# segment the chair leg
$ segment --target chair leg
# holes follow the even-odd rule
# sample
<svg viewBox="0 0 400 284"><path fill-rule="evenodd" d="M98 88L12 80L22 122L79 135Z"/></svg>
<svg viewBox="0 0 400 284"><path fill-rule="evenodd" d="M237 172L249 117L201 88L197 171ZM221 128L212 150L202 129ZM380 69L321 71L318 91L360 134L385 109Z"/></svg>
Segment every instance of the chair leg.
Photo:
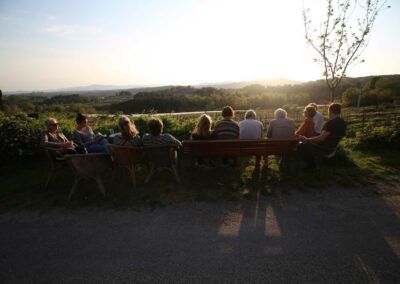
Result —
<svg viewBox="0 0 400 284"><path fill-rule="evenodd" d="M182 184L180 179L176 165L174 166L172 166L172 170L174 171L172 171L176 180L178 183L178 184Z"/></svg>
<svg viewBox="0 0 400 284"><path fill-rule="evenodd" d="M133 185L133 189L136 190L137 188L136 174L136 170L135 166L132 166L129 170L131 176L131 180Z"/></svg>
<svg viewBox="0 0 400 284"><path fill-rule="evenodd" d="M68 197L68 201L70 201L72 196L75 192L80 180L81 179L75 176L75 178L73 184L71 188L70 193Z"/></svg>
<svg viewBox="0 0 400 284"><path fill-rule="evenodd" d="M50 173L46 181L45 185L45 189L47 189L49 185L52 178L54 172L54 168L51 168Z"/></svg>
<svg viewBox="0 0 400 284"><path fill-rule="evenodd" d="M96 180L97 186L98 186L101 193L101 195L102 193L105 198L106 194L106 191L104 187L103 181L102 181L100 176L98 175L93 178Z"/></svg>
<svg viewBox="0 0 400 284"><path fill-rule="evenodd" d="M97 176L93 179L95 179L100 191L103 195L105 197L106 195L104 186L100 176Z"/></svg>
<svg viewBox="0 0 400 284"><path fill-rule="evenodd" d="M154 165L151 165L151 167L147 177L145 181L145 184L147 184L150 180L154 173L155 172Z"/></svg>

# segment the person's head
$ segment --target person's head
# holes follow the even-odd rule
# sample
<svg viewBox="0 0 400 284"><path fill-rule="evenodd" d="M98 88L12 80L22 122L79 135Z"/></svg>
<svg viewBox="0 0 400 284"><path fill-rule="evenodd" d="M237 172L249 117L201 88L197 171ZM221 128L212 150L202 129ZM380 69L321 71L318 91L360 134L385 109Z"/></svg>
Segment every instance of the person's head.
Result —
<svg viewBox="0 0 400 284"><path fill-rule="evenodd" d="M222 111L222 117L225 118L230 118L234 117L234 111L232 107L231 106L227 106L223 108Z"/></svg>
<svg viewBox="0 0 400 284"><path fill-rule="evenodd" d="M57 131L59 124L56 119L52 118L48 118L47 120L46 118L45 125L48 131L52 133Z"/></svg>
<svg viewBox="0 0 400 284"><path fill-rule="evenodd" d="M287 117L287 113L286 110L282 109L283 108L279 108L275 110L274 115L276 119L285 119Z"/></svg>
<svg viewBox="0 0 400 284"><path fill-rule="evenodd" d="M304 116L309 118L313 118L314 117L316 113L316 109L314 107L310 106L306 106L304 110Z"/></svg>
<svg viewBox="0 0 400 284"><path fill-rule="evenodd" d="M119 119L118 126L121 132L122 137L127 140L129 140L137 134L137 130L133 122L130 121L129 117L125 116L121 116Z"/></svg>
<svg viewBox="0 0 400 284"><path fill-rule="evenodd" d="M161 134L163 130L163 125L162 121L158 118L152 118L148 121L147 125L149 130L152 135L157 136Z"/></svg>
<svg viewBox="0 0 400 284"><path fill-rule="evenodd" d="M329 117L335 117L340 115L341 113L341 105L338 103L331 103L328 108Z"/></svg>
<svg viewBox="0 0 400 284"><path fill-rule="evenodd" d="M81 114L82 113L78 113L76 117L76 121L78 128L83 128L87 126L87 118L86 116Z"/></svg>
<svg viewBox="0 0 400 284"><path fill-rule="evenodd" d="M317 104L313 102L314 103L309 103L308 106L310 106L314 107L317 112L318 108Z"/></svg>
<svg viewBox="0 0 400 284"><path fill-rule="evenodd" d="M194 131L197 135L204 136L210 136L211 132L211 130L212 120L210 116L206 114L202 114L204 115L201 115L197 124Z"/></svg>
<svg viewBox="0 0 400 284"><path fill-rule="evenodd" d="M251 110L247 110L245 114L245 119L256 119L256 112L254 110L250 109Z"/></svg>

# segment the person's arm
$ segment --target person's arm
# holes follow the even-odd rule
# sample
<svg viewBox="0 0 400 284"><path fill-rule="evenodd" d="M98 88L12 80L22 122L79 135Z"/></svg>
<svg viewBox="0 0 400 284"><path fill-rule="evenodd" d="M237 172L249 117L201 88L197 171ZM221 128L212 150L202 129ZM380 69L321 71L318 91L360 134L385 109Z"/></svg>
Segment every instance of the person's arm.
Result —
<svg viewBox="0 0 400 284"><path fill-rule="evenodd" d="M303 136L305 134L306 128L306 123L305 120L295 132L295 135L298 136Z"/></svg>
<svg viewBox="0 0 400 284"><path fill-rule="evenodd" d="M260 138L262 138L263 134L263 128L264 130L263 125L260 121Z"/></svg>
<svg viewBox="0 0 400 284"><path fill-rule="evenodd" d="M45 147L60 148L61 148L61 147L60 143L53 142L49 142L48 135L47 133L42 133L41 136L41 141L40 145Z"/></svg>
<svg viewBox="0 0 400 284"><path fill-rule="evenodd" d="M268 126L267 131L267 138L272 138L273 126L272 128L271 122Z"/></svg>
<svg viewBox="0 0 400 284"><path fill-rule="evenodd" d="M325 141L325 140L331 133L328 131L323 130L321 134L318 136L313 137L309 138L304 137L304 140L308 142L315 143L319 143Z"/></svg>
<svg viewBox="0 0 400 284"><path fill-rule="evenodd" d="M84 144L80 133L76 130L73 132L73 139L75 143L79 145L84 147L86 146L85 143Z"/></svg>

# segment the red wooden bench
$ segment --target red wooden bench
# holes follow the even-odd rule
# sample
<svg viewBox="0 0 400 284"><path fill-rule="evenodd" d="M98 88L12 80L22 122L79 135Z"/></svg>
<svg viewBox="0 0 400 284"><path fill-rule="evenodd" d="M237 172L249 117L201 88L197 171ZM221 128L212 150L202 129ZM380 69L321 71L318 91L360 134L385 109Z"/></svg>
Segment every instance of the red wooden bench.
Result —
<svg viewBox="0 0 400 284"><path fill-rule="evenodd" d="M188 158L190 159L204 157L235 157L257 156L280 155L289 155L296 151L298 146L299 140L295 139L282 140L266 139L260 139L256 140L206 140L198 141L186 140L182 142L183 146L184 158Z"/></svg>

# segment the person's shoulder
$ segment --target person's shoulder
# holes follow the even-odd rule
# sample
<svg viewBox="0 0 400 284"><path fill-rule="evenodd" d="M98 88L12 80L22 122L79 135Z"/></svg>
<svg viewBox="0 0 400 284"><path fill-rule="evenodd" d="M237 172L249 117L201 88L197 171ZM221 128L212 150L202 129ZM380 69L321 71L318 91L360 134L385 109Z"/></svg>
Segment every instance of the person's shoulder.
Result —
<svg viewBox="0 0 400 284"><path fill-rule="evenodd" d="M263 126L263 123L259 120L255 120L255 122L259 125Z"/></svg>

